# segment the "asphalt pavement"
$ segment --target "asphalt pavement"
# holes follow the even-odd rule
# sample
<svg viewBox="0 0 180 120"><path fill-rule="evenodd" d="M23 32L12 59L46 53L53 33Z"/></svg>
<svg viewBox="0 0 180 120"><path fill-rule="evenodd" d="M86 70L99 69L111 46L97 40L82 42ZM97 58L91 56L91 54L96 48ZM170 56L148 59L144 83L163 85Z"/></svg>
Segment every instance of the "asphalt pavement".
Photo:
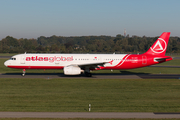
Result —
<svg viewBox="0 0 180 120"><path fill-rule="evenodd" d="M0 112L0 118L167 118L180 118L180 113L158 113L134 112Z"/></svg>

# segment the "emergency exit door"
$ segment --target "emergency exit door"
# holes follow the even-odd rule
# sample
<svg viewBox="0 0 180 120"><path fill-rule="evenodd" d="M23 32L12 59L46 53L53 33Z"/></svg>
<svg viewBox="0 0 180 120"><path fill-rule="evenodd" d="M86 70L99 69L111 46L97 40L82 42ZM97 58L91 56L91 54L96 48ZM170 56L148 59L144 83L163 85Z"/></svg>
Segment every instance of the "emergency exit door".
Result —
<svg viewBox="0 0 180 120"><path fill-rule="evenodd" d="M146 56L142 56L142 64L145 64L143 65L147 64L147 57Z"/></svg>

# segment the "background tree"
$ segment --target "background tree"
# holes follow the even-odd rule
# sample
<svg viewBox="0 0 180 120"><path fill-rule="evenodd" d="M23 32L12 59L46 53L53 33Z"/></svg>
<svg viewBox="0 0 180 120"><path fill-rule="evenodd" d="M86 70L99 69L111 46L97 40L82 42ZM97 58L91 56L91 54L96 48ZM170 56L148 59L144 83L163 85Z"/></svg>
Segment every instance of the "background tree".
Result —
<svg viewBox="0 0 180 120"><path fill-rule="evenodd" d="M56 36L54 35L50 37L41 36L36 39L29 39L23 38L17 39L10 36L8 36L0 41L0 52L3 53L22 53L26 52L31 53L83 53L115 53L113 52L120 53L142 53L148 50L152 44L156 41L158 37L150 37L142 36L144 37L135 36L129 37L131 36L125 37L120 34L119 34L115 36L117 37L105 36L86 36L70 37ZM180 38L178 37L170 37L170 38L167 50L168 53L179 53L180 51Z"/></svg>

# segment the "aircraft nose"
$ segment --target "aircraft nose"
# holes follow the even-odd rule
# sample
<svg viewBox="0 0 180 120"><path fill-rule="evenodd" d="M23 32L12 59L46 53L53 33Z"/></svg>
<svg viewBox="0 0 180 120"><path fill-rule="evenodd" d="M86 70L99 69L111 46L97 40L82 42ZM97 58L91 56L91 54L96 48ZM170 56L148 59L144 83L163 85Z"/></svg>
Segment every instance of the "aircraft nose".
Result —
<svg viewBox="0 0 180 120"><path fill-rule="evenodd" d="M7 68L8 63L8 60L4 62L4 64Z"/></svg>

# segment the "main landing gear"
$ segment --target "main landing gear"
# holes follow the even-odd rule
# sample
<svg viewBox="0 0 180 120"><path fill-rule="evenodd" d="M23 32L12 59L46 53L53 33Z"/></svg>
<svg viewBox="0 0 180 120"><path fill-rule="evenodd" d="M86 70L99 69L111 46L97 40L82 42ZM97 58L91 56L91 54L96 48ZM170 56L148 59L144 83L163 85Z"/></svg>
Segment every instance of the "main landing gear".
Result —
<svg viewBox="0 0 180 120"><path fill-rule="evenodd" d="M85 76L90 77L92 77L92 74L89 72L85 72Z"/></svg>
<svg viewBox="0 0 180 120"><path fill-rule="evenodd" d="M23 69L23 73L22 75L24 78L25 74L25 69Z"/></svg>
<svg viewBox="0 0 180 120"><path fill-rule="evenodd" d="M84 73L86 77L92 77L92 75L89 69L90 68L85 68Z"/></svg>

